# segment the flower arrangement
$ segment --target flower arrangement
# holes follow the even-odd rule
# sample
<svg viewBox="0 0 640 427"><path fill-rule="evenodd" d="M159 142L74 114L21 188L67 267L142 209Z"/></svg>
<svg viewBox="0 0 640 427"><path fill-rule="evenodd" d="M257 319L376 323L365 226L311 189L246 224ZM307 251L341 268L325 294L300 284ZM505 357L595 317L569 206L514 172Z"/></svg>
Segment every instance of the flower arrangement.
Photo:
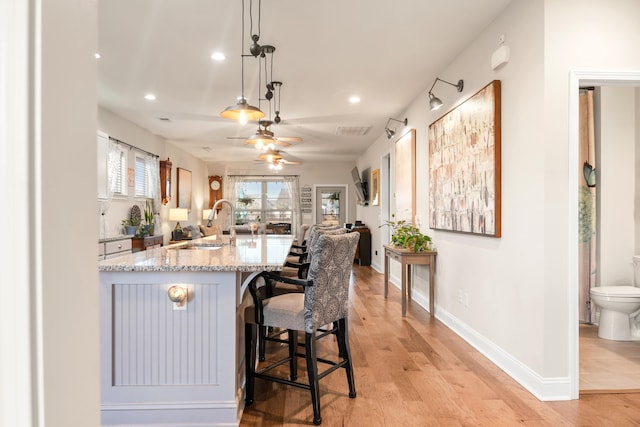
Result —
<svg viewBox="0 0 640 427"><path fill-rule="evenodd" d="M396 221L391 220L384 223L378 227L389 226L392 230L391 242L393 245L403 247L414 252L422 252L432 249L430 236L424 234L416 227L408 223L404 220ZM394 214L391 218L395 218Z"/></svg>

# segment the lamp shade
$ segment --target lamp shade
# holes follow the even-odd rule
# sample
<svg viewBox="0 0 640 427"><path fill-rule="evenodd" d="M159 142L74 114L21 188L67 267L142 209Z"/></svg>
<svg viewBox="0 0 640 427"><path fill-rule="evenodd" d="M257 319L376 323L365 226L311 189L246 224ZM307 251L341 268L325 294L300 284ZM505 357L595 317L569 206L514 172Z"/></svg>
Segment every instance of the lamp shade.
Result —
<svg viewBox="0 0 640 427"><path fill-rule="evenodd" d="M247 100L243 97L238 97L236 104L230 106L221 112L221 117L228 119L237 120L244 124L248 121L258 120L264 117L266 115L258 108L248 104Z"/></svg>
<svg viewBox="0 0 640 427"><path fill-rule="evenodd" d="M429 93L429 101L430 109L433 111L439 109L443 104L441 100L437 97L431 93Z"/></svg>
<svg viewBox="0 0 640 427"><path fill-rule="evenodd" d="M169 220L172 221L184 221L188 220L188 210L185 208L172 208L169 212Z"/></svg>

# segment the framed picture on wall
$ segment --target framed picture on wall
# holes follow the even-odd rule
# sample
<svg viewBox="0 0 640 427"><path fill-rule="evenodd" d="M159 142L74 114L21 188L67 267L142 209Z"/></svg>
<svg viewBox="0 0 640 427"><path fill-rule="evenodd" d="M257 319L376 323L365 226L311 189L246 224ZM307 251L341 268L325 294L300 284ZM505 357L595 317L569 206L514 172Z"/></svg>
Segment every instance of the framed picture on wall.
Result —
<svg viewBox="0 0 640 427"><path fill-rule="evenodd" d="M185 208L191 210L192 192L192 172L188 170L181 168L177 168L177 208Z"/></svg>
<svg viewBox="0 0 640 427"><path fill-rule="evenodd" d="M415 193L416 184L415 175L416 129L411 129L396 141L395 146L395 204L394 208L396 221L403 220L410 224L413 224L416 212Z"/></svg>
<svg viewBox="0 0 640 427"><path fill-rule="evenodd" d="M380 169L374 169L371 174L371 204L375 206L380 205Z"/></svg>
<svg viewBox="0 0 640 427"><path fill-rule="evenodd" d="M501 152L500 81L496 80L481 89L475 94L434 122L429 127L429 214L430 228L451 231L497 237L501 237Z"/></svg>

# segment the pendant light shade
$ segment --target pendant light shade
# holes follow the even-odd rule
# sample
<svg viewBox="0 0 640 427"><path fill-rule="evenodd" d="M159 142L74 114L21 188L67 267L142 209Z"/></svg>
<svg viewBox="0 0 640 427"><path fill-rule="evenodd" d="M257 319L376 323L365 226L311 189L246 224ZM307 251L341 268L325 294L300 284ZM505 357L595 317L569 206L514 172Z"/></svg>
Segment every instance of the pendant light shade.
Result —
<svg viewBox="0 0 640 427"><path fill-rule="evenodd" d="M244 94L244 30L245 32L244 21L245 9L243 0L242 4L241 47L241 96L237 98L236 103L224 109L220 114L221 117L226 119L237 120L244 126L249 120L258 120L264 117L266 115L259 108L248 104L247 100Z"/></svg>
<svg viewBox="0 0 640 427"><path fill-rule="evenodd" d="M247 123L248 121L259 120L266 115L257 107L248 104L246 98L238 96L236 104L230 106L226 108L220 113L221 117L226 119L237 120L243 125Z"/></svg>

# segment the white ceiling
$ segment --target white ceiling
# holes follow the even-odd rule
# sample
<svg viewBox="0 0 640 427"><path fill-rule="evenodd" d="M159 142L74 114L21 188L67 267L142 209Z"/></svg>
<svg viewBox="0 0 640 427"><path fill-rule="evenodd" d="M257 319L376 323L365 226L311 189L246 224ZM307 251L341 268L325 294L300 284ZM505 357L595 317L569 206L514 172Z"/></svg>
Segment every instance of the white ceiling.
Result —
<svg viewBox="0 0 640 427"><path fill-rule="evenodd" d="M500 13L511 0L321 0L263 0L261 7L261 33L259 43L277 47L273 57L273 80L281 80L281 124L271 127L277 136L300 136L305 140L285 149L287 157L304 161L354 160L382 134L388 117L400 119L404 109L418 96L427 104L427 92L435 76ZM244 1L246 18L244 53L249 49L249 5L251 0L99 0L99 74L98 97L100 106L162 137L204 161L249 161L257 157L256 150L231 137L249 137L258 127L253 122L243 127L235 122L219 118L220 111L234 103L241 90L241 39L242 5ZM258 105L258 97L264 98L264 87L258 92L258 60L249 56L245 62L245 94L251 105ZM335 133L339 126L371 127L364 136L342 136ZM224 62L213 62L209 56L215 51L223 51L227 57ZM257 26L259 0L253 0L254 34ZM353 106L347 99L357 94L362 102ZM259 107L269 115L269 104L263 100ZM156 101L146 101L143 96L154 92ZM465 76L441 76L453 82Z"/></svg>

